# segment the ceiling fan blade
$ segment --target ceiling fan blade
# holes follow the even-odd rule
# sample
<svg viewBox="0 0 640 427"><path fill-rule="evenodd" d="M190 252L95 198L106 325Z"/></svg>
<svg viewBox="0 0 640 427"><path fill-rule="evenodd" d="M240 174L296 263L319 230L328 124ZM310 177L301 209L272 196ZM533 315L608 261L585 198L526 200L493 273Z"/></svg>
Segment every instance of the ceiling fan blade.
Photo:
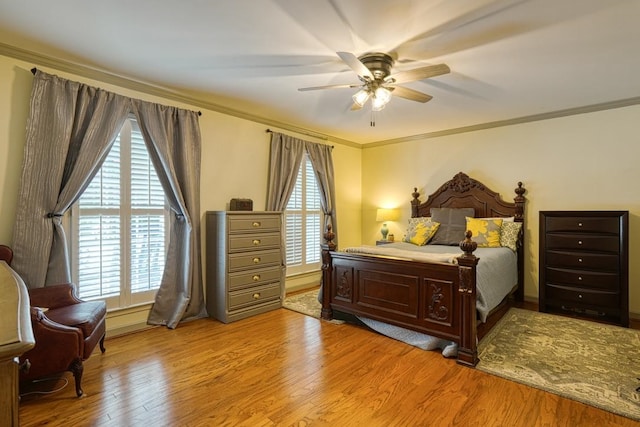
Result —
<svg viewBox="0 0 640 427"><path fill-rule="evenodd" d="M384 79L387 81L392 81L395 83L403 83L426 79L427 78L449 73L451 69L445 64L438 64L436 65L428 66L400 72L390 75Z"/></svg>
<svg viewBox="0 0 640 427"><path fill-rule="evenodd" d="M373 80L374 77L370 70L353 54L348 52L337 52L337 55L351 68L361 77L367 77Z"/></svg>
<svg viewBox="0 0 640 427"><path fill-rule="evenodd" d="M362 86L362 84L339 84L335 85L330 85L311 87L298 88L298 91L305 91L318 90L326 89L347 88L358 88Z"/></svg>
<svg viewBox="0 0 640 427"><path fill-rule="evenodd" d="M432 99L433 97L427 94L410 89L405 87L399 86L393 86L393 95L410 100L425 103Z"/></svg>

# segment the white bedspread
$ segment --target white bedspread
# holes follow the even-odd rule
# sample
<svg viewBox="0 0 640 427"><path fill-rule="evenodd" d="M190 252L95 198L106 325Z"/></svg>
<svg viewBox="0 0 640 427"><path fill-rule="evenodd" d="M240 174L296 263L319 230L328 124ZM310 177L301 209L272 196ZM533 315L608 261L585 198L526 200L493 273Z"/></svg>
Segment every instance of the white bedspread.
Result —
<svg viewBox="0 0 640 427"><path fill-rule="evenodd" d="M372 254L407 259L414 261L427 262L440 262L444 263L457 264L457 259L463 252L439 253L411 250L405 248L395 247L393 243L380 246L369 246L365 245L357 247L349 247L344 249L344 252L366 254Z"/></svg>

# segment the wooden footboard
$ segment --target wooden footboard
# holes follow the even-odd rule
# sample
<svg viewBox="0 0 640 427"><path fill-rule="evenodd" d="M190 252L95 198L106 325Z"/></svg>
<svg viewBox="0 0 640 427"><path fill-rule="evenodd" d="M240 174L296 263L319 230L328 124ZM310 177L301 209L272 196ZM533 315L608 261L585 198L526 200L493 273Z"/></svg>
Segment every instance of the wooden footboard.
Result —
<svg viewBox="0 0 640 427"><path fill-rule="evenodd" d="M458 259L458 265L439 263L424 263L398 258L336 252L333 244L330 240L322 247L323 267L323 301L322 318L331 320L334 310L354 315L359 315L459 343L458 363L474 367L477 362L476 315L476 267L479 259L473 255L476 245L469 237L460 245L465 253Z"/></svg>

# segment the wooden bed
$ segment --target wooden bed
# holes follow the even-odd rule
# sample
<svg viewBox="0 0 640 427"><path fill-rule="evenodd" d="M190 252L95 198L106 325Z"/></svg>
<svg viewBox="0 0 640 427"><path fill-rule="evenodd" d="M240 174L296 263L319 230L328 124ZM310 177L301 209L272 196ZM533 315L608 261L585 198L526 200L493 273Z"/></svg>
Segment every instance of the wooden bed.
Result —
<svg viewBox="0 0 640 427"><path fill-rule="evenodd" d="M335 311L352 315L365 317L458 343L457 363L474 367L478 362L477 343L507 310L513 301L522 301L524 294L524 263L523 246L524 232L520 233L517 253L518 283L512 294L492 312L485 323L480 323L477 318L476 305L476 269L479 259L473 254L477 245L468 237L459 244L463 252L455 264L418 262L399 258L339 252L333 242L335 236L329 228L324 236L325 242L322 246L322 319L332 319ZM524 222L525 189L518 181L514 202L504 201L499 194L491 190L481 183L460 172L421 203L416 188L411 203L412 217L430 216L430 208L445 207L453 208L474 207L476 218L503 217L515 217L515 222Z"/></svg>

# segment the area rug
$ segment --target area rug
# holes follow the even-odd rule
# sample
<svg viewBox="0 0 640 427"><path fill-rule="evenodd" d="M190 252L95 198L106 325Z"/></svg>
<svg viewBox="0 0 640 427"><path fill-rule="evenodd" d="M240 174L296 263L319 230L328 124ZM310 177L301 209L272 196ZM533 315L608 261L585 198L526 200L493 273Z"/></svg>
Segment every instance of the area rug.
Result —
<svg viewBox="0 0 640 427"><path fill-rule="evenodd" d="M526 310L512 308L479 343L478 349L480 361L476 369L537 388L636 420L640 420L640 331L636 330Z"/></svg>
<svg viewBox="0 0 640 427"><path fill-rule="evenodd" d="M313 289L313 290L305 292L296 293L290 296L286 296L283 302L283 307L315 318L320 318L321 310L322 306L318 300L318 289Z"/></svg>

